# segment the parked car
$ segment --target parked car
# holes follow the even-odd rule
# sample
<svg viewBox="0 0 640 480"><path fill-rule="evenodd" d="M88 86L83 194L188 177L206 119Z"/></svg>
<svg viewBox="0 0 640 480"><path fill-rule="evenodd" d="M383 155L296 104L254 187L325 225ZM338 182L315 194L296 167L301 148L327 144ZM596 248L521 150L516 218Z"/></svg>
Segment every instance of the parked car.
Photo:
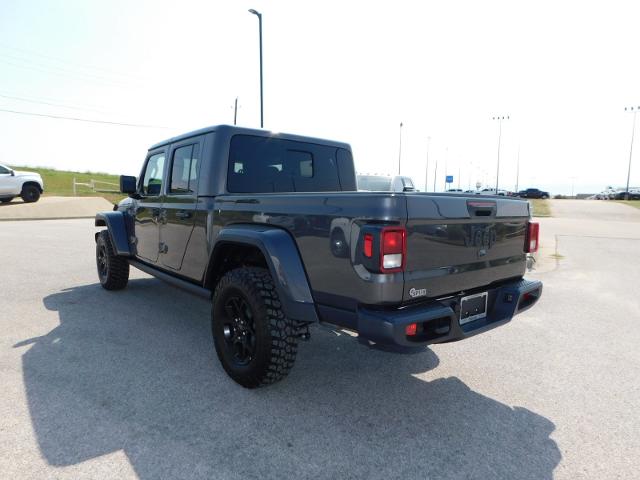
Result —
<svg viewBox="0 0 640 480"><path fill-rule="evenodd" d="M418 193L390 192L358 192L350 145L327 140L217 125L163 141L149 148L139 179L121 176L121 191L130 195L113 210L96 215L96 260L99 282L107 291L126 288L130 265L212 301L212 330L214 347L225 371L237 382L248 389L276 382L286 376L295 362L299 339L309 339L309 325L324 322L357 332L363 342L414 348L430 344L462 340L511 321L513 316L533 306L542 294L542 282L523 279L528 254L538 249L538 224L530 221L529 203L518 199Z"/></svg>
<svg viewBox="0 0 640 480"><path fill-rule="evenodd" d="M640 191L629 189L628 193L627 191L623 189L624 190L618 191L612 195L612 199L619 200L623 200L627 199L627 194L629 200L640 200Z"/></svg>
<svg viewBox="0 0 640 480"><path fill-rule="evenodd" d="M485 188L477 192L481 195L492 195L505 196L509 196L509 192L505 190L499 189L498 189L496 194L496 188Z"/></svg>
<svg viewBox="0 0 640 480"><path fill-rule="evenodd" d="M529 189L519 191L517 195L522 198L541 199L546 199L550 198L549 192L543 191L536 188L527 188Z"/></svg>
<svg viewBox="0 0 640 480"><path fill-rule="evenodd" d="M0 165L0 202L5 203L11 202L15 197L20 196L25 203L37 202L44 191L44 183L40 174L32 172L22 171L16 171L5 165Z"/></svg>
<svg viewBox="0 0 640 480"><path fill-rule="evenodd" d="M382 191L407 192L416 191L414 184L411 178L407 176L396 176L374 175L357 175L357 182L358 190L363 191Z"/></svg>

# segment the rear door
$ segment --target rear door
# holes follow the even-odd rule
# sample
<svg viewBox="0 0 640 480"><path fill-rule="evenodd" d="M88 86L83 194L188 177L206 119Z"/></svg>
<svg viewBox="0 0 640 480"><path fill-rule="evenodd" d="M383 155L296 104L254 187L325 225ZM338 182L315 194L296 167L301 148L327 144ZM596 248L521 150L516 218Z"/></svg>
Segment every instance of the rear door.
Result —
<svg viewBox="0 0 640 480"><path fill-rule="evenodd" d="M200 153L202 149L202 137L197 137L172 145L171 150L171 160L167 178L166 193L161 211L162 223L160 230L160 240L161 264L174 270L180 270L188 242L194 227L197 198L197 185L200 166Z"/></svg>
<svg viewBox="0 0 640 480"><path fill-rule="evenodd" d="M163 198L163 188L166 166L166 152L163 148L149 153L141 176L138 191L140 198L136 203L135 220L135 230L137 255L147 262L156 263L159 255L159 228L160 216Z"/></svg>

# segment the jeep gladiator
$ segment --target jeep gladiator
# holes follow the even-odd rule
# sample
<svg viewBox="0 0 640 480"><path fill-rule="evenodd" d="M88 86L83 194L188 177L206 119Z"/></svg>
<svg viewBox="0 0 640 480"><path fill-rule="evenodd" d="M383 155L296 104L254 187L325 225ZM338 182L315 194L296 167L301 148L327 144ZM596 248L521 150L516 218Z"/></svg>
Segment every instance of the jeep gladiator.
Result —
<svg viewBox="0 0 640 480"><path fill-rule="evenodd" d="M223 368L237 383L252 389L284 378L294 364L299 340L309 338L309 325L322 321L356 332L364 343L411 347L461 340L501 325L536 303L542 294L542 282L524 280L528 254L537 251L538 224L531 222L528 202L518 199L457 194L374 192L358 192L351 149L345 143L229 126L216 126L188 133L151 146L139 177L121 176L121 191L130 195L111 211L96 215L95 226L107 228L96 233L96 262L101 285L109 291L126 287L131 266L212 300L212 339Z"/></svg>

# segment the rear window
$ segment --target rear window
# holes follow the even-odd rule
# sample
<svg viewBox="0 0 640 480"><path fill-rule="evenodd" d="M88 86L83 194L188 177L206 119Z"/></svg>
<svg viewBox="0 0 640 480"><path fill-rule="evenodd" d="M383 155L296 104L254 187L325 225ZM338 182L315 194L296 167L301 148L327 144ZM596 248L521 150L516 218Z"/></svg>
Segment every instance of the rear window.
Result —
<svg viewBox="0 0 640 480"><path fill-rule="evenodd" d="M236 135L231 139L227 185L228 192L239 193L300 192L310 192L352 190L353 186L342 185L336 157L341 149L333 147L268 137L245 135Z"/></svg>

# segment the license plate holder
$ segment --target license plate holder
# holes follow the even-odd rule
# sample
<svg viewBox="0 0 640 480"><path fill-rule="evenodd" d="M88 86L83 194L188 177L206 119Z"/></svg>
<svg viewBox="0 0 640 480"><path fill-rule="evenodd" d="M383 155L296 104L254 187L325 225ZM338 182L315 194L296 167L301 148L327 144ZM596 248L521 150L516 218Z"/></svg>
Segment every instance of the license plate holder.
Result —
<svg viewBox="0 0 640 480"><path fill-rule="evenodd" d="M473 321L486 317L487 309L488 291L463 297L460 299L460 311L459 324L464 325Z"/></svg>

